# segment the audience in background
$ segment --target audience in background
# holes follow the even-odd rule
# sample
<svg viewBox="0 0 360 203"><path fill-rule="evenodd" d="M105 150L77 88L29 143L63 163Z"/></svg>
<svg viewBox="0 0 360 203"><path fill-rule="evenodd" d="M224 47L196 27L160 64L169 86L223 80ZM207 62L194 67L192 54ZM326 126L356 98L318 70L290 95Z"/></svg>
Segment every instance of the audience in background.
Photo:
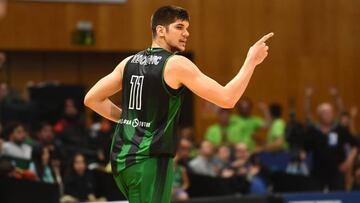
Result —
<svg viewBox="0 0 360 203"><path fill-rule="evenodd" d="M104 167L109 161L110 147L114 130L114 125L108 120L102 117L94 112L92 118L92 123L89 130L89 148L97 152L97 162L100 163L101 167Z"/></svg>
<svg viewBox="0 0 360 203"><path fill-rule="evenodd" d="M34 141L33 146L38 147L42 147L40 146L46 147L49 151L51 155L52 161L59 161L65 158L64 152L62 150L61 142L60 140L55 138L56 135L54 133L53 128L49 123L45 122L40 122L42 123L35 124L34 127L34 137L36 138Z"/></svg>
<svg viewBox="0 0 360 203"><path fill-rule="evenodd" d="M80 154L81 153L76 153L72 158L66 175L64 179L64 197L62 198L62 202L74 202L85 201L94 202L99 200L95 195L95 183L93 177L91 173L87 168L87 163L85 159L84 155Z"/></svg>
<svg viewBox="0 0 360 203"><path fill-rule="evenodd" d="M224 145L228 145L242 141L236 125L230 123L230 117L231 111L232 110L228 109L219 108L218 111L218 122L208 127L205 134L205 140L210 141L213 145L217 146Z"/></svg>
<svg viewBox="0 0 360 203"><path fill-rule="evenodd" d="M32 151L32 162L30 163L29 170L31 170L36 175L38 180L41 182L50 183L52 184L56 182L56 179L53 171L51 167L50 153L49 149L43 146L38 146L40 147L34 147Z"/></svg>
<svg viewBox="0 0 360 203"><path fill-rule="evenodd" d="M24 126L20 123L10 123L4 130L5 137L9 140L4 142L2 147L1 148L1 155L4 156L8 156L14 158L26 160L30 160L31 159L31 155L32 147L29 145L25 143L26 136L26 132Z"/></svg>
<svg viewBox="0 0 360 203"><path fill-rule="evenodd" d="M255 137L254 137L259 129L266 127L266 123L262 118L255 116L252 115L252 107L253 107L252 103L250 99L244 97L244 98L240 99L240 100L236 106L239 114L237 115L232 115L230 118L230 123L234 124L235 125L237 130L240 137L237 141L238 142L245 143L248 147L248 148L251 152L255 147L256 146L255 141ZM263 111L265 118L267 113L264 108L262 110Z"/></svg>
<svg viewBox="0 0 360 203"><path fill-rule="evenodd" d="M312 153L313 159L313 166L311 174L326 190L343 190L345 185L344 178L344 174L352 165L356 156L358 149L356 141L346 129L336 124L334 111L332 105L328 103L323 103L318 106L317 111L318 121L317 125L313 125L308 128L306 133L307 135L306 149ZM351 146L350 151L346 152L346 146Z"/></svg>
<svg viewBox="0 0 360 203"><path fill-rule="evenodd" d="M179 134L180 138L184 138L190 140L188 141L194 142L195 140L195 131L193 127L191 126L183 126L185 127L180 127L179 132Z"/></svg>
<svg viewBox="0 0 360 203"><path fill-rule="evenodd" d="M352 107L347 112L343 106L341 98L336 89L332 88L328 91L334 97L338 112L336 114L330 104L320 104L317 110L317 123L311 112L311 103L312 89L306 89L306 117L308 122L305 126L296 116L295 105L290 104L290 116L286 124L281 116L282 108L279 104L259 105L265 119L252 115L252 102L248 99L242 99L238 104L239 115L231 115L231 111L227 109L219 109L217 123L208 127L203 141L195 139L195 131L193 127L187 125L179 130L179 143L177 155L174 160L174 168L175 172L173 196L173 200L185 200L189 198L188 188L191 183L187 175L201 174L211 179L222 179L230 181L239 177L246 181L248 192L258 194L266 194L269 190L270 176L259 155L253 152L262 152L266 154L285 154L290 157L287 166L282 172L293 175L307 175L311 172L310 178L317 180L325 190L349 189L360 190L360 168L357 161L355 165L351 162L360 160L356 155L359 137L354 124L357 117L357 107ZM26 112L26 110L16 110L19 105L14 105L14 101L21 101L16 94L10 92L7 84L2 82L0 86L0 149L0 177L11 177L59 184L61 192L65 194L62 199L63 202L92 201L100 200L95 195L95 182L90 170L94 164L88 165L85 160L97 163L98 169L109 162L109 147L114 130L114 124L94 113L89 128L85 127L84 114L74 99L69 98L64 101L63 116L54 125L48 121L40 122L36 121L16 123L11 121L16 120L21 114L4 114L3 109L15 108L14 112ZM261 148L256 148L255 136L259 134L260 129L265 131L267 143ZM17 163L7 157L15 159L25 159L29 164L20 167ZM69 166L68 172L64 173L68 157L74 157L73 161ZM196 141L200 141L199 150L195 151ZM31 132L27 133L24 126L30 126ZM236 187L239 182L234 181ZM344 183L346 178L346 188Z"/></svg>
<svg viewBox="0 0 360 203"><path fill-rule="evenodd" d="M231 168L231 152L229 147L224 145L219 147L216 156L216 163L218 170L219 168L219 173L220 177L227 178L233 176L233 171L229 168Z"/></svg>
<svg viewBox="0 0 360 203"><path fill-rule="evenodd" d="M189 163L192 158L193 158L193 154L192 154L194 149L193 142L187 138L180 138L180 140L177 153L178 159L178 163L183 166L187 169L189 168Z"/></svg>
<svg viewBox="0 0 360 203"><path fill-rule="evenodd" d="M269 106L270 118L270 125L267 136L267 142L265 146L261 149L261 148L258 150L262 151L275 152L285 150L287 149L287 143L285 137L285 131L286 125L285 121L281 118L282 110L281 106L278 104L274 103Z"/></svg>
<svg viewBox="0 0 360 203"><path fill-rule="evenodd" d="M190 161L189 166L192 172L196 173L197 174L215 177L217 176L218 170L215 159L214 158L215 152L215 148L213 144L211 142L207 141L202 141L198 150L198 154L194 159Z"/></svg>
<svg viewBox="0 0 360 203"><path fill-rule="evenodd" d="M187 192L186 191L189 187L190 184L188 174L187 176L187 171L185 167L181 165L179 165L179 155L176 155L174 159L174 177L172 189L172 194L173 200L188 200L189 198L189 196Z"/></svg>

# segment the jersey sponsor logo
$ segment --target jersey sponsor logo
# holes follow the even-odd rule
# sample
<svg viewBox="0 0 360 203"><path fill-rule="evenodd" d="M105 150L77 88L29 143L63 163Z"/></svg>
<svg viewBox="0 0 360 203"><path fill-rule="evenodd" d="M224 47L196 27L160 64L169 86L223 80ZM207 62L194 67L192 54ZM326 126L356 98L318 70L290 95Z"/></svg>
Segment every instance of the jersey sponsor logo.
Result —
<svg viewBox="0 0 360 203"><path fill-rule="evenodd" d="M147 56L145 56L141 54L137 54L132 58L131 63L137 63L141 65L158 65L160 61L162 58L162 56L153 55Z"/></svg>
<svg viewBox="0 0 360 203"><path fill-rule="evenodd" d="M150 122L139 121L139 120L140 119L136 118L132 120L126 119L120 119L120 124L129 125L135 128L138 127L148 128L152 125L151 124Z"/></svg>
<svg viewBox="0 0 360 203"><path fill-rule="evenodd" d="M129 103L129 107L127 108L132 109L141 110L142 98L142 90L144 78L144 76L131 75L133 76L131 77L130 82L131 86L130 90Z"/></svg>

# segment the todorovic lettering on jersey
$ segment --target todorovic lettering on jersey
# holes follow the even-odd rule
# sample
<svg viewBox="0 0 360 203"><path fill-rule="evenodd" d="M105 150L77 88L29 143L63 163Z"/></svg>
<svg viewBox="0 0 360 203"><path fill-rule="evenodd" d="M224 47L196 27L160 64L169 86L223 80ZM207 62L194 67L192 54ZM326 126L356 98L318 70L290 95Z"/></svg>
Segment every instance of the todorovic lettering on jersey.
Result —
<svg viewBox="0 0 360 203"><path fill-rule="evenodd" d="M131 63L139 63L141 65L149 65L153 64L154 65L158 65L160 61L162 58L162 56L153 55L147 56L145 56L141 54L136 54L138 55L135 55L131 61Z"/></svg>

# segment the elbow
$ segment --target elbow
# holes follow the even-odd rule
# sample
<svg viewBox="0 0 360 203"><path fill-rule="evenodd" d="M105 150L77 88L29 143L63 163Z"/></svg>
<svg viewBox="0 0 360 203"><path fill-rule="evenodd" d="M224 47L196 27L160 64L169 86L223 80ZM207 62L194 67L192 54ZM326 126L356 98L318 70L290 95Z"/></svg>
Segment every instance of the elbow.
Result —
<svg viewBox="0 0 360 203"><path fill-rule="evenodd" d="M92 103L92 101L91 97L87 94L84 99L83 102L85 106L90 107Z"/></svg>
<svg viewBox="0 0 360 203"><path fill-rule="evenodd" d="M232 97L225 97L225 98L221 105L219 106L222 108L231 109L235 107L236 103Z"/></svg>

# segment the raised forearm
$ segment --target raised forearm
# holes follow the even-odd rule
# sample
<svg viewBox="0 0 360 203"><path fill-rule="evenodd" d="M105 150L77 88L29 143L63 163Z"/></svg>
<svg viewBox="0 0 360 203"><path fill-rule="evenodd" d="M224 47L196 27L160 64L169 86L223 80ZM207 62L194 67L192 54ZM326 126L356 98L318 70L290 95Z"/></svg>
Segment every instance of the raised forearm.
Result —
<svg viewBox="0 0 360 203"><path fill-rule="evenodd" d="M229 98L229 102L232 107L234 106L243 94L245 90L248 85L251 78L255 69L255 65L254 64L249 62L250 61L245 61L244 65L242 67L238 73L224 88L224 93L227 99L228 98Z"/></svg>

